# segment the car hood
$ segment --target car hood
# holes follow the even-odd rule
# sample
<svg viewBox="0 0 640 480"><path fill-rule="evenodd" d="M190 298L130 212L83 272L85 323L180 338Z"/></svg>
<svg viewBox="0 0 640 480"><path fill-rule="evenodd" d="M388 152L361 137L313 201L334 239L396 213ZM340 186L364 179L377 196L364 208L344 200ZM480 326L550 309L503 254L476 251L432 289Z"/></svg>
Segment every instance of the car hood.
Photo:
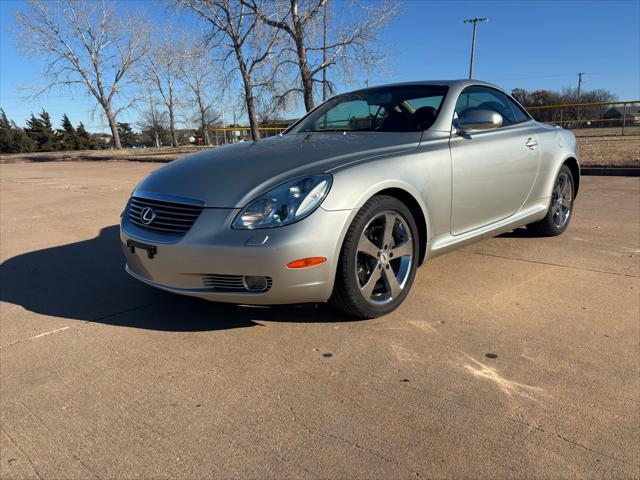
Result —
<svg viewBox="0 0 640 480"><path fill-rule="evenodd" d="M139 184L133 195L142 196L173 196L203 201L206 207L237 208L246 205L249 201L279 184L294 178L310 174L324 173L354 162L417 148L421 137L421 132L392 133L362 132L288 134L255 142L244 142L233 145L211 149L179 159L154 171Z"/></svg>

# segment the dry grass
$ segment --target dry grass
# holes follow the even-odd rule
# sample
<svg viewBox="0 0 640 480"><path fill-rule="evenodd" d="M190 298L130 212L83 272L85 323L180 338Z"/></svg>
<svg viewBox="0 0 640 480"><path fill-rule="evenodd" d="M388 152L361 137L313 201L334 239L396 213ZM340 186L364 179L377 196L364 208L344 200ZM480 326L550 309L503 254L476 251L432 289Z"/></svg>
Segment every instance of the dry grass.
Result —
<svg viewBox="0 0 640 480"><path fill-rule="evenodd" d="M53 161L102 161L119 160L142 161L155 161L160 162L173 160L191 153L201 151L204 147L185 146L177 148L167 147L157 148L110 150L87 150L81 151L47 152L29 153L0 155L0 163L44 162Z"/></svg>
<svg viewBox="0 0 640 480"><path fill-rule="evenodd" d="M589 128L573 129L572 131L576 137L600 137L621 136L622 132L621 127L610 127L608 128ZM627 136L640 135L640 126L627 126L624 130L624 135Z"/></svg>
<svg viewBox="0 0 640 480"><path fill-rule="evenodd" d="M578 149L578 153L582 167L640 167L640 136L629 136L605 137L577 136Z"/></svg>

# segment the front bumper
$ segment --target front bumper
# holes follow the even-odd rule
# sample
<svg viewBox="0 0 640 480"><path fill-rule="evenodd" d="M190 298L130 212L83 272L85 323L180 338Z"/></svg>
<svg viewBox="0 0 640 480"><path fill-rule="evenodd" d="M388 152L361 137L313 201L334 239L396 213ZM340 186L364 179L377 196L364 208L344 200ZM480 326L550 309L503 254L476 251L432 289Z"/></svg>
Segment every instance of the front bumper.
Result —
<svg viewBox="0 0 640 480"><path fill-rule="evenodd" d="M352 210L329 211L319 208L310 216L296 223L282 227L258 230L234 230L230 226L239 209L205 208L189 231L184 236L177 238L143 229L128 221L126 211L121 220L121 240L126 262L126 270L135 278L157 288L179 294L199 297L214 301L247 304L282 304L326 301L331 295L339 252L352 215ZM227 291L203 286L203 275L246 275L272 277L271 288L266 292ZM286 265L293 260L318 256L328 258L325 263L312 267L300 269L289 269ZM144 250L136 248L133 254L127 246L127 239L155 246L156 252L151 259ZM266 241L259 246L246 243L259 243L266 236Z"/></svg>

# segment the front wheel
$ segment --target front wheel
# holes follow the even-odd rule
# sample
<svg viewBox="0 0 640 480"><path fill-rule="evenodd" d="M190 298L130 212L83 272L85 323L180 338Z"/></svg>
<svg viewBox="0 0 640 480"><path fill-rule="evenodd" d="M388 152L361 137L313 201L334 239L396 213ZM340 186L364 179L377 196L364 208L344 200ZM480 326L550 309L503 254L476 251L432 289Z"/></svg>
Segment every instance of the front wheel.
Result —
<svg viewBox="0 0 640 480"><path fill-rule="evenodd" d="M574 181L572 172L567 165L563 165L557 175L553 190L549 209L545 218L538 222L528 225L527 228L542 236L556 236L562 234L567 228L573 212L574 194Z"/></svg>
<svg viewBox="0 0 640 480"><path fill-rule="evenodd" d="M419 251L418 231L412 214L405 204L392 196L374 196L360 210L353 221L346 235L340 255L333 294L330 301L336 307L346 312L362 318L374 318L391 312L401 304L409 292L416 273Z"/></svg>

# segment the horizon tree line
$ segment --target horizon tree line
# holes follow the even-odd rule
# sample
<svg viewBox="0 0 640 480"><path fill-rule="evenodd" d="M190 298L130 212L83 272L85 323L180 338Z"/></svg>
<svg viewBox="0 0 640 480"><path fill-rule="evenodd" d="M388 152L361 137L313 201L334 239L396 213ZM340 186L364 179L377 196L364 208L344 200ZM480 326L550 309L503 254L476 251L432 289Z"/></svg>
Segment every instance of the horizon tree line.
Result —
<svg viewBox="0 0 640 480"><path fill-rule="evenodd" d="M54 130L49 113L43 110L37 116L32 113L29 119L27 119L25 128L18 127L15 122L9 119L3 109L0 108L0 153L9 153L47 152L56 151L83 150L94 150L100 148L100 144L86 129L81 121L76 128L65 113L62 117L60 128Z"/></svg>
<svg viewBox="0 0 640 480"><path fill-rule="evenodd" d="M31 113L24 129L8 118L0 107L0 153L12 153L105 148L103 144L99 143L93 134L88 133L81 121L75 129L67 115L63 114L60 129L53 129L49 113L43 110L37 117ZM149 91L145 106L140 112L141 117L135 126L120 121L116 124L122 147L130 147L140 145L158 147L166 145L177 146L178 130L171 131L167 113ZM598 89L582 92L578 99L576 88L566 87L559 91L545 89L531 90L516 88L512 90L512 94L524 107L599 102L614 102L618 97L613 93L603 89ZM202 85L194 85L194 91L201 96L196 105L194 128L188 129L195 137L203 139L205 145L211 145L209 129L222 126L220 115L215 113L212 104L205 103ZM601 120L611 113L612 109L606 105L597 107L563 108L562 115L563 124L578 121ZM531 111L534 118L540 122L557 123L560 119L558 109L536 109ZM227 126L242 127L231 121Z"/></svg>

